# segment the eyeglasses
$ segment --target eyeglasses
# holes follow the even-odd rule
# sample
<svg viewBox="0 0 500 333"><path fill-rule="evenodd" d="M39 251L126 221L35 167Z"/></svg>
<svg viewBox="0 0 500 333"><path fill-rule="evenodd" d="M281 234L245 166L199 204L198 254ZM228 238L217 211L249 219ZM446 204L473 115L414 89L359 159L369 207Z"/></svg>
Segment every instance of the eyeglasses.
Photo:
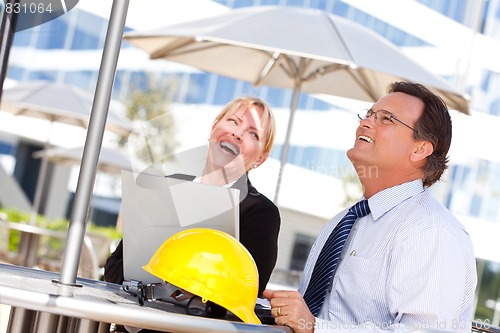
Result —
<svg viewBox="0 0 500 333"><path fill-rule="evenodd" d="M366 109L366 114L362 117L359 113L358 116L359 120L362 120L370 118L373 114L375 117L375 121L379 123L380 124L387 125L391 123L395 124L394 120L405 126L410 129L418 133L418 131L413 128L397 118L391 113L389 111L385 110L373 111L372 109L368 109L367 111Z"/></svg>

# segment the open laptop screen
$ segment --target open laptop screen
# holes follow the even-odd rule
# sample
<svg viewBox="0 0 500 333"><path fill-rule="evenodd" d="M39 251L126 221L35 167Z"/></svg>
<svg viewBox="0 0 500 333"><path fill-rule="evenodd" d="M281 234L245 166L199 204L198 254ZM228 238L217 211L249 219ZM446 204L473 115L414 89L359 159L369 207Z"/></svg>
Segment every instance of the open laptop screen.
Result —
<svg viewBox="0 0 500 333"><path fill-rule="evenodd" d="M142 269L147 264L157 249L171 236L183 230L191 228L210 228L223 231L239 239L239 189L214 186L173 178L142 173L138 174L128 171L122 171L122 204L124 277L126 281L132 279L147 283L162 282L157 278Z"/></svg>

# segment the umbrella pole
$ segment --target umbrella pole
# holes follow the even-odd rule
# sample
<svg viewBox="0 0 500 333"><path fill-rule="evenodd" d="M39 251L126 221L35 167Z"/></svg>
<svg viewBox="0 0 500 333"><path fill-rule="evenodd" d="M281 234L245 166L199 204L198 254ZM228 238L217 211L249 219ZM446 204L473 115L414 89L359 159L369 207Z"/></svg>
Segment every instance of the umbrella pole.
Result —
<svg viewBox="0 0 500 333"><path fill-rule="evenodd" d="M43 189L45 185L45 180L47 175L48 161L48 156L42 156L42 158L38 175L33 202L30 218L30 225L36 225L37 216L39 212L40 208L41 198ZM51 135L52 131L53 121L50 121L49 135L44 145L44 150L48 149L50 145Z"/></svg>
<svg viewBox="0 0 500 333"><path fill-rule="evenodd" d="M68 234L67 242L63 258L59 284L75 285L80 255L85 235L88 214L95 178L98 160L103 138L107 115L110 103L111 95L126 18L129 0L114 0L112 6L106 39L92 108L79 176Z"/></svg>
<svg viewBox="0 0 500 333"><path fill-rule="evenodd" d="M48 163L47 158L43 156L41 162L36 185L32 208L30 216L30 220L29 225L36 225L37 216L38 216L41 199L42 192L45 182L45 176L47 171ZM50 146L47 144L45 144L43 149L46 149Z"/></svg>
<svg viewBox="0 0 500 333"><path fill-rule="evenodd" d="M7 13L5 7L10 4L11 5L18 4L20 0L4 0L4 7L0 29L0 101L2 95L4 82L6 77L9 57L12 44L14 36L14 32L16 28L17 24L18 15L15 11L11 11L11 13Z"/></svg>
<svg viewBox="0 0 500 333"><path fill-rule="evenodd" d="M293 91L291 104L290 109L290 114L284 143L282 148L281 155L279 172L277 182L275 193L274 202L277 206L278 200L281 183L282 176L285 164L286 164L290 138L291 132L293 126L293 122L296 111L297 106L300 93L301 85L299 81L296 81Z"/></svg>

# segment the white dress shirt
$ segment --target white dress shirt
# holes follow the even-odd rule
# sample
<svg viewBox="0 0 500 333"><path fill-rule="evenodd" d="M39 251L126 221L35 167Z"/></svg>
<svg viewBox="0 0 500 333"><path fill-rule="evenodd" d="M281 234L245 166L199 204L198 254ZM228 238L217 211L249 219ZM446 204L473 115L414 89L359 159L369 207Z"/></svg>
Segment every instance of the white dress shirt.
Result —
<svg viewBox="0 0 500 333"><path fill-rule="evenodd" d="M456 218L432 197L428 189L424 189L420 179L378 192L368 200L371 214L357 220L346 244L331 286L315 324L315 332L365 331L370 332L396 331L400 332L416 329L442 329L450 331L470 332L474 306L474 294L477 281L475 258L470 237ZM347 209L337 215L324 227L309 254L298 291L304 295L319 253L330 233L347 211Z"/></svg>

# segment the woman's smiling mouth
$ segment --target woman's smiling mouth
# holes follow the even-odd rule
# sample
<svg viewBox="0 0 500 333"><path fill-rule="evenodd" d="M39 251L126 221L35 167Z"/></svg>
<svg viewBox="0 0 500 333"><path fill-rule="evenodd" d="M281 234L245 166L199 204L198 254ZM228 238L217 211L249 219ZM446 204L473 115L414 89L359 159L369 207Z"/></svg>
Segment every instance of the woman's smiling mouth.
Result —
<svg viewBox="0 0 500 333"><path fill-rule="evenodd" d="M232 144L228 142L222 142L221 141L220 146L223 150L227 151L236 156L239 155L240 151L239 148Z"/></svg>

